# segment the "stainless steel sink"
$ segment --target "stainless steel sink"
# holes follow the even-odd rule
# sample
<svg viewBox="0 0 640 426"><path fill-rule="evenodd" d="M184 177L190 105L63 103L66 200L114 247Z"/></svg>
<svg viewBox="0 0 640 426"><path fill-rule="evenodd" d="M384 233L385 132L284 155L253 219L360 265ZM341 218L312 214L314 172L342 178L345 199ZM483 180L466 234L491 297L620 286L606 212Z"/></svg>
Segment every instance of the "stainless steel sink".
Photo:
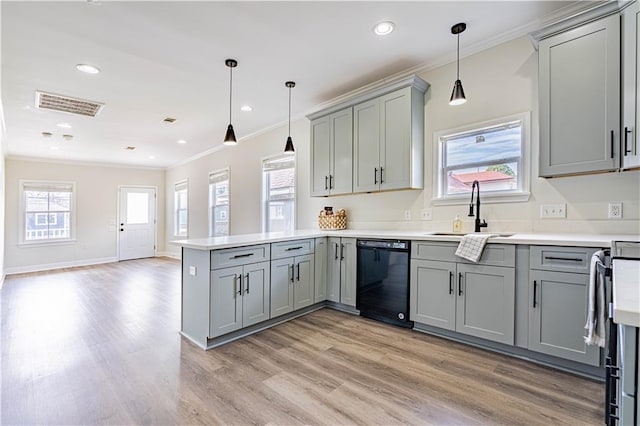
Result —
<svg viewBox="0 0 640 426"><path fill-rule="evenodd" d="M425 235L442 236L461 236L465 235L460 233L444 232L436 232L432 233L429 233ZM497 233L499 234L495 234L499 237L510 237L516 234L510 233L512 234L505 233Z"/></svg>

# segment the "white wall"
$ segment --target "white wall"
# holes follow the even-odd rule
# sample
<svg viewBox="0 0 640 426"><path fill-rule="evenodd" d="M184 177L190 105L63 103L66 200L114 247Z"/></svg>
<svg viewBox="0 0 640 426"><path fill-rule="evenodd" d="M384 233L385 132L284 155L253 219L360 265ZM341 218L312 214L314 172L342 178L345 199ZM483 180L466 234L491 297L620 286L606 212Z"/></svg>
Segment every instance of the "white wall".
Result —
<svg viewBox="0 0 640 426"><path fill-rule="evenodd" d="M158 230L157 241L160 252L165 246L164 225L165 200L165 170L149 170L88 165L77 165L10 159L5 160L6 178L5 217L6 221L5 244L5 272L11 273L113 261L117 260L117 227L113 226L117 221L118 186L125 185L156 186L158 195L158 210L157 214ZM76 181L76 242L60 245L32 247L26 246L18 246L19 236L18 221L20 197L19 179Z"/></svg>
<svg viewBox="0 0 640 426"><path fill-rule="evenodd" d="M309 153L309 122L305 119L294 121L292 131L298 160L297 175L297 229L316 228L317 213L326 205L347 209L350 228L449 230L456 213L464 220L464 231L472 231L472 218L467 218L467 205L432 206L432 185L433 132L529 111L531 115L531 199L527 202L487 204L483 208L482 215L489 224L488 231L614 233L623 234L640 234L640 175L639 171L546 179L536 177L538 148L537 85L537 54L526 36L462 59L461 76L468 100L464 106L450 107L448 101L455 77L455 62L419 75L432 85L426 95L425 114L425 189L319 198L310 198ZM167 236L173 233L173 182L189 178L189 238L207 237L207 175L209 171L229 166L231 170L231 234L260 232L260 158L282 151L287 130L283 127L241 142L238 147L228 148L167 171ZM567 203L567 219L539 219L539 210L542 203ZM609 201L623 201L624 220L607 220L607 205ZM423 208L433 208L433 221L417 221ZM403 221L403 210L411 210L413 221Z"/></svg>

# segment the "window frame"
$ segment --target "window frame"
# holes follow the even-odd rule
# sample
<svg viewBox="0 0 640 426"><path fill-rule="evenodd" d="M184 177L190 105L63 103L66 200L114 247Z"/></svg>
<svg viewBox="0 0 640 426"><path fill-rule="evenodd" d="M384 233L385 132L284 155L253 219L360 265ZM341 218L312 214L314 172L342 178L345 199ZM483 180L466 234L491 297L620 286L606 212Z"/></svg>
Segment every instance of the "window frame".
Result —
<svg viewBox="0 0 640 426"><path fill-rule="evenodd" d="M77 211L76 204L77 193L75 181L40 180L20 179L18 182L19 197L18 236L18 246L31 246L29 247L71 244L76 242ZM54 189L55 186L66 186L70 187L71 199L69 210L69 223L70 229L68 238L58 238L30 240L26 240L26 217L27 211L26 206L25 187L31 186ZM46 225L49 225L48 216L53 213L48 210L45 212L38 212L46 215L47 219Z"/></svg>
<svg viewBox="0 0 640 426"><path fill-rule="evenodd" d="M530 112L524 112L480 122L472 123L455 128L434 132L433 137L433 164L432 197L431 201L433 205L459 205L468 203L470 194L464 193L453 195L444 195L444 186L446 182L446 174L449 169L446 165L444 147L446 140L459 135L477 133L496 127L502 126L515 122L521 122L521 154L518 161L513 161L518 163L518 186L515 190L492 191L481 191L482 203L523 202L529 201L530 195L530 166L531 162L530 137ZM469 163L468 166L489 166L495 163L500 164L504 163L505 159L493 161ZM510 157L505 160L514 159Z"/></svg>
<svg viewBox="0 0 640 426"><path fill-rule="evenodd" d="M208 174L208 219L209 223L208 228L208 233L209 237L216 237L215 232L215 224L216 210L215 199L217 199L218 193L218 188L217 184L226 181L227 183L227 187L228 201L226 205L227 209L226 217L227 223L227 232L224 236L230 235L230 167L213 171ZM211 182L212 178L219 176L226 176L226 178L218 182ZM215 192L212 192L211 185L216 185ZM211 198L213 193L213 199Z"/></svg>
<svg viewBox="0 0 640 426"><path fill-rule="evenodd" d="M272 232L269 228L269 203L273 200L268 199L269 187L268 171L265 170L265 165L273 161L290 157L292 159L293 163L294 176L293 185L294 190L292 199L293 201L293 217L291 218L292 228L290 231L295 231L297 224L297 194L298 190L297 173L297 156L295 153L289 154L284 154L281 153L269 156L261 159L262 184L261 215L261 220L262 224L261 228L263 233Z"/></svg>
<svg viewBox="0 0 640 426"><path fill-rule="evenodd" d="M181 238L186 236L188 239L189 229L189 184L188 179L184 179L174 183L174 200L173 211L174 217L173 236ZM186 192L186 206L184 209L186 212L186 231L183 235L179 231L179 216L180 208L178 200L178 192L182 190L183 185Z"/></svg>

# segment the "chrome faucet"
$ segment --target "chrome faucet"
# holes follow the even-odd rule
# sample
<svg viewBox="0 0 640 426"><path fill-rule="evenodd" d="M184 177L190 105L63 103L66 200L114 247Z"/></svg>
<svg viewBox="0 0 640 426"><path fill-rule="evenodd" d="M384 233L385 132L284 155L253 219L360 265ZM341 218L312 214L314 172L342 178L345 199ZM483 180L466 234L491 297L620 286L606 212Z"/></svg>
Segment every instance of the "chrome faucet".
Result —
<svg viewBox="0 0 640 426"><path fill-rule="evenodd" d="M480 217L480 186L478 181L474 180L472 185L471 202L469 206L469 212L468 216L473 218L474 214L474 208L473 204L474 198L474 192L477 187L476 204L475 227L474 232L480 232L481 228L485 228L488 226L485 220L482 220L482 224Z"/></svg>

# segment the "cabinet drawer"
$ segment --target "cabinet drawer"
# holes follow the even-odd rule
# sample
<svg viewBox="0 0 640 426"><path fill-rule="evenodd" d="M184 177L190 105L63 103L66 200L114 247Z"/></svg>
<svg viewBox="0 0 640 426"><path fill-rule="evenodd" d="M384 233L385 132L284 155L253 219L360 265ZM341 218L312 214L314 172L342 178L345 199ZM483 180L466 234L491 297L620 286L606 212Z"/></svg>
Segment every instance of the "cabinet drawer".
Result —
<svg viewBox="0 0 640 426"><path fill-rule="evenodd" d="M283 242L273 243L271 245L271 258L276 259L309 254L314 253L314 239L305 239L303 240L299 240Z"/></svg>
<svg viewBox="0 0 640 426"><path fill-rule="evenodd" d="M589 273L590 260L593 253L599 250L598 248L564 247L550 246L531 246L530 251L530 269L536 269L558 271L566 272Z"/></svg>
<svg viewBox="0 0 640 426"><path fill-rule="evenodd" d="M411 256L414 259L455 262L462 263L473 263L454 255L458 246L458 242L412 241ZM515 267L515 246L507 244L487 244L484 249L481 258L477 264L485 265Z"/></svg>
<svg viewBox="0 0 640 426"><path fill-rule="evenodd" d="M211 251L211 269L214 270L232 266L241 265L265 261L270 259L270 244L264 244L262 245L258 245L235 248L215 250Z"/></svg>

